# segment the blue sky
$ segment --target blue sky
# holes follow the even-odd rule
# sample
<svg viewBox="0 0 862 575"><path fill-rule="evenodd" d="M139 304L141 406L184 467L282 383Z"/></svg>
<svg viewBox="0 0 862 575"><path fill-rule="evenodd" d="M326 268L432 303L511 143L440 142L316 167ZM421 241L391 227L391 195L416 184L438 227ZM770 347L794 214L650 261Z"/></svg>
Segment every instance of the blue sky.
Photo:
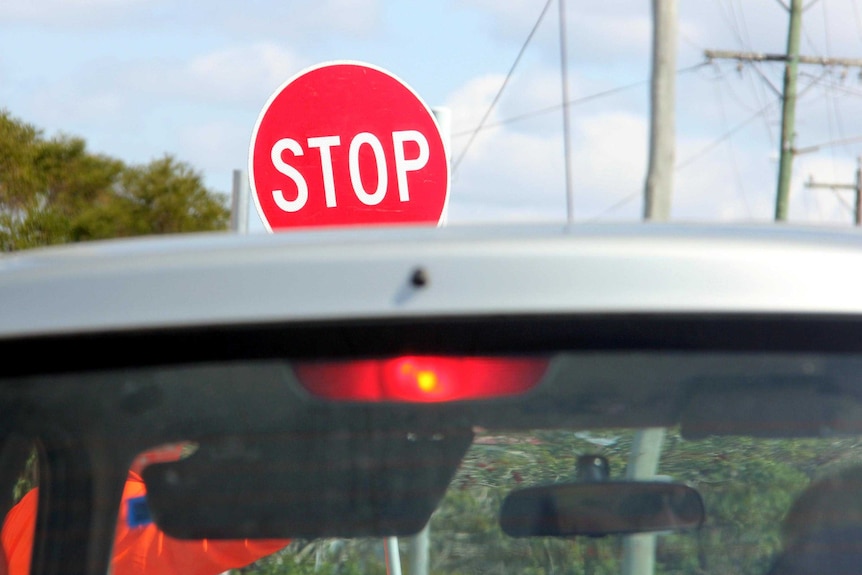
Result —
<svg viewBox="0 0 862 575"><path fill-rule="evenodd" d="M0 105L16 117L42 128L48 136L61 132L85 138L91 150L140 164L170 153L201 171L209 188L228 193L233 169L245 169L250 136L261 108L278 85L305 67L334 59L361 60L389 70L407 82L432 106L451 109L453 157L458 157L501 85L547 0L246 0L1 0L0 5ZM614 94L571 106L574 208L577 221L638 220L647 158L651 20L651 0L566 0L570 94L574 100L623 87ZM677 75L677 160L672 219L703 221L770 221L773 212L780 108L769 84L780 87L782 68L778 63L738 68L731 62L716 62ZM449 223L504 220L565 221L565 204L561 131L558 6L554 0L489 119L495 126L477 134L452 180ZM704 48L782 52L786 42L787 14L778 0L680 0L678 69L704 63ZM862 135L862 84L857 71L803 66L800 88L808 87L798 105L797 145L803 147ZM862 141L796 157L789 220L813 224L850 225L852 194L805 188L805 179L851 183ZM803 53L822 56L862 57L862 0L814 0L804 16Z"/></svg>

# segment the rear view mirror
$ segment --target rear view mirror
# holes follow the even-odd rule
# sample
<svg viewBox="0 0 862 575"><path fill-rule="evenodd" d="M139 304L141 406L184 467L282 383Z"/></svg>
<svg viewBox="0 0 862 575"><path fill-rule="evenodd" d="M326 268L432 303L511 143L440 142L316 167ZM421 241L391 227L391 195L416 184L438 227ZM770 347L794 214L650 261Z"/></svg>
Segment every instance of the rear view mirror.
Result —
<svg viewBox="0 0 862 575"><path fill-rule="evenodd" d="M703 523L705 512L701 497L695 490L682 484L662 482L595 482L541 486L515 491L509 494L502 504L500 524L504 532L511 537L529 537L538 536L567 537L580 535L599 536L614 534L629 534L695 528Z"/></svg>

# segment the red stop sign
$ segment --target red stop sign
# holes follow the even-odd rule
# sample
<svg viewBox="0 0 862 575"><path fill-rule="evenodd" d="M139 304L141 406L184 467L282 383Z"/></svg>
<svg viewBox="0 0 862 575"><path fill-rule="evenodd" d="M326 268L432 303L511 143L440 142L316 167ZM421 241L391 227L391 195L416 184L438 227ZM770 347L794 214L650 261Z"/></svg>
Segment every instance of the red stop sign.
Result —
<svg viewBox="0 0 862 575"><path fill-rule="evenodd" d="M335 62L312 67L293 77L273 94L262 110L255 126L250 146L249 169L251 190L261 217L269 231L299 227L408 223L439 224L446 208L449 189L448 160L438 125L431 111L413 90L393 75L377 67L355 62Z"/></svg>

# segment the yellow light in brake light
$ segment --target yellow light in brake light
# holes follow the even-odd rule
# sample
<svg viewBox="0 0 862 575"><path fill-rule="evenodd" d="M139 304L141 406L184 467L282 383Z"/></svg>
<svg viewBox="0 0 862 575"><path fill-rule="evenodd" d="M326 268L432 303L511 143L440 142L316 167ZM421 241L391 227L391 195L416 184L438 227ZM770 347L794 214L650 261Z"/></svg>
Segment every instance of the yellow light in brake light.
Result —
<svg viewBox="0 0 862 575"><path fill-rule="evenodd" d="M419 390L426 393L433 393L439 386L438 378L434 371L427 369L418 368L412 359L404 359L399 369L397 370L401 377L402 381L402 385L415 386Z"/></svg>
<svg viewBox="0 0 862 575"><path fill-rule="evenodd" d="M437 377L433 372L427 371L421 371L417 373L416 378L417 385L419 389L427 393L430 393L436 390L438 383Z"/></svg>
<svg viewBox="0 0 862 575"><path fill-rule="evenodd" d="M419 403L460 401L499 398L523 394L537 385L549 364L546 357L469 357L431 356L404 356L386 359L370 360L304 362L294 363L294 370L301 385L312 395L331 400L370 402L402 402Z"/></svg>

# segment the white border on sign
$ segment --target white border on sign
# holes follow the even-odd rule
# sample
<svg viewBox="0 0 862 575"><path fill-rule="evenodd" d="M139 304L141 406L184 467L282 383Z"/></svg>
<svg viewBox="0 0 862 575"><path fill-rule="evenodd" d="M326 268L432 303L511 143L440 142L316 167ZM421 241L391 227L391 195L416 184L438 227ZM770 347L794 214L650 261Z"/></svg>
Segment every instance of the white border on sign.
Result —
<svg viewBox="0 0 862 575"><path fill-rule="evenodd" d="M445 139L435 114L420 95L408 84L399 77L391 72L378 66L361 61L353 60L332 60L306 67L292 76L278 87L269 97L260 112L254 126L249 146L248 161L249 188L259 216L268 233L274 233L266 218L259 201L254 179L253 152L260 125L265 115L274 101L286 87L301 77L318 69L336 65L352 65L365 67L372 69L390 77L398 82L414 95L431 118L443 145L446 167L446 174L447 178L444 202L437 227L441 227L447 218L449 200L451 188L451 160L449 148L449 144Z"/></svg>

